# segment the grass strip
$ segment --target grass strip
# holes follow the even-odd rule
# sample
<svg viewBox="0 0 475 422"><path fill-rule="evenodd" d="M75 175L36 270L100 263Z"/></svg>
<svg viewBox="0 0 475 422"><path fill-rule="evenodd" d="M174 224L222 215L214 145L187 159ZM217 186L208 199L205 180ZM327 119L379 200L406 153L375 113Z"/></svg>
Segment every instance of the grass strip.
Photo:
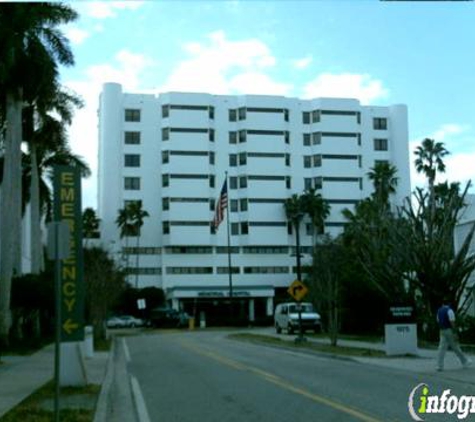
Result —
<svg viewBox="0 0 475 422"><path fill-rule="evenodd" d="M283 340L277 337L259 334L245 333L228 334L228 338L237 340L270 345L285 348L311 350L309 351L321 352L336 355L352 357L387 357L384 351L364 348L344 346L333 346L329 344L321 344L310 341L299 343Z"/></svg>
<svg viewBox="0 0 475 422"><path fill-rule="evenodd" d="M45 401L54 399L54 381L49 381L24 400L2 417L0 418L0 422L51 422L54 416L53 411L45 409L42 405ZM100 391L100 385L89 384L83 387L62 387L60 393L60 407L61 405L61 397L83 396L89 399L95 404ZM95 410L79 408L60 408L60 418L61 422L91 422L94 417Z"/></svg>

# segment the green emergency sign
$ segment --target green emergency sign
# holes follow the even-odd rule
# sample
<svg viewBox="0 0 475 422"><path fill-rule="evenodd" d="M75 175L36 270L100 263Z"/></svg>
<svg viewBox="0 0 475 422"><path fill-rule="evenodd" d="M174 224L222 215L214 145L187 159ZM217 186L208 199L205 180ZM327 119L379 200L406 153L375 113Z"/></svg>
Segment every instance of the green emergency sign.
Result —
<svg viewBox="0 0 475 422"><path fill-rule="evenodd" d="M61 322L61 342L71 342L84 340L84 300L85 292L83 276L82 224L81 201L81 179L79 169L71 166L56 166L54 170L54 221L64 221L69 225L70 249L69 257L61 260L60 270Z"/></svg>

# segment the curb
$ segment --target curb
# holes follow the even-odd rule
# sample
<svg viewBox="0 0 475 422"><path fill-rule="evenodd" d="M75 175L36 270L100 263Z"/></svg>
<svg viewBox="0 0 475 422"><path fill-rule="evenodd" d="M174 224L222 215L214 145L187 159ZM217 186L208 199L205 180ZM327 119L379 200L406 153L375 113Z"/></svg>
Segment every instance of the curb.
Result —
<svg viewBox="0 0 475 422"><path fill-rule="evenodd" d="M99 397L96 404L96 409L94 417L93 422L105 422L107 417L109 401L110 392L113 378L114 368L113 369L115 346L115 338L111 343L111 350L110 348L108 359L105 377L101 387Z"/></svg>
<svg viewBox="0 0 475 422"><path fill-rule="evenodd" d="M134 376L130 375L130 380L134 405L136 411L136 415L139 422L150 422L150 417L149 417L145 402L141 391L140 386L137 380Z"/></svg>

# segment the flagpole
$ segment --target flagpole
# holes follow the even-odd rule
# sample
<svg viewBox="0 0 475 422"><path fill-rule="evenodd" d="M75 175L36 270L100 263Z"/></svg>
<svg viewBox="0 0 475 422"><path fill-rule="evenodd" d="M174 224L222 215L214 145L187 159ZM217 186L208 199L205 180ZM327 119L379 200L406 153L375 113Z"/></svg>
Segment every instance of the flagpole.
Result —
<svg viewBox="0 0 475 422"><path fill-rule="evenodd" d="M226 215L227 219L227 234L228 256L228 267L229 287L230 309L230 322L232 322L233 316L233 293L232 270L231 254L230 237L230 230L229 207L229 196L230 191L228 181L228 173L226 170L225 174L225 178L228 192L227 197Z"/></svg>

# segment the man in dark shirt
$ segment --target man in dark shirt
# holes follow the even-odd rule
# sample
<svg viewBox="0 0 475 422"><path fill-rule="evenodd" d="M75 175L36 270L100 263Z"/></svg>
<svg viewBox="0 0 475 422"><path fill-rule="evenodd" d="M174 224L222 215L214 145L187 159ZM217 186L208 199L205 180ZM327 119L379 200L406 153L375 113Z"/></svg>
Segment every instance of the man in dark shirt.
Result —
<svg viewBox="0 0 475 422"><path fill-rule="evenodd" d="M437 362L437 371L443 371L445 353L449 347L454 351L464 367L467 367L471 365L472 361L465 356L461 350L455 332L455 314L448 304L450 302L446 299L444 299L443 304L439 309L437 313L437 320L440 330L440 338Z"/></svg>

